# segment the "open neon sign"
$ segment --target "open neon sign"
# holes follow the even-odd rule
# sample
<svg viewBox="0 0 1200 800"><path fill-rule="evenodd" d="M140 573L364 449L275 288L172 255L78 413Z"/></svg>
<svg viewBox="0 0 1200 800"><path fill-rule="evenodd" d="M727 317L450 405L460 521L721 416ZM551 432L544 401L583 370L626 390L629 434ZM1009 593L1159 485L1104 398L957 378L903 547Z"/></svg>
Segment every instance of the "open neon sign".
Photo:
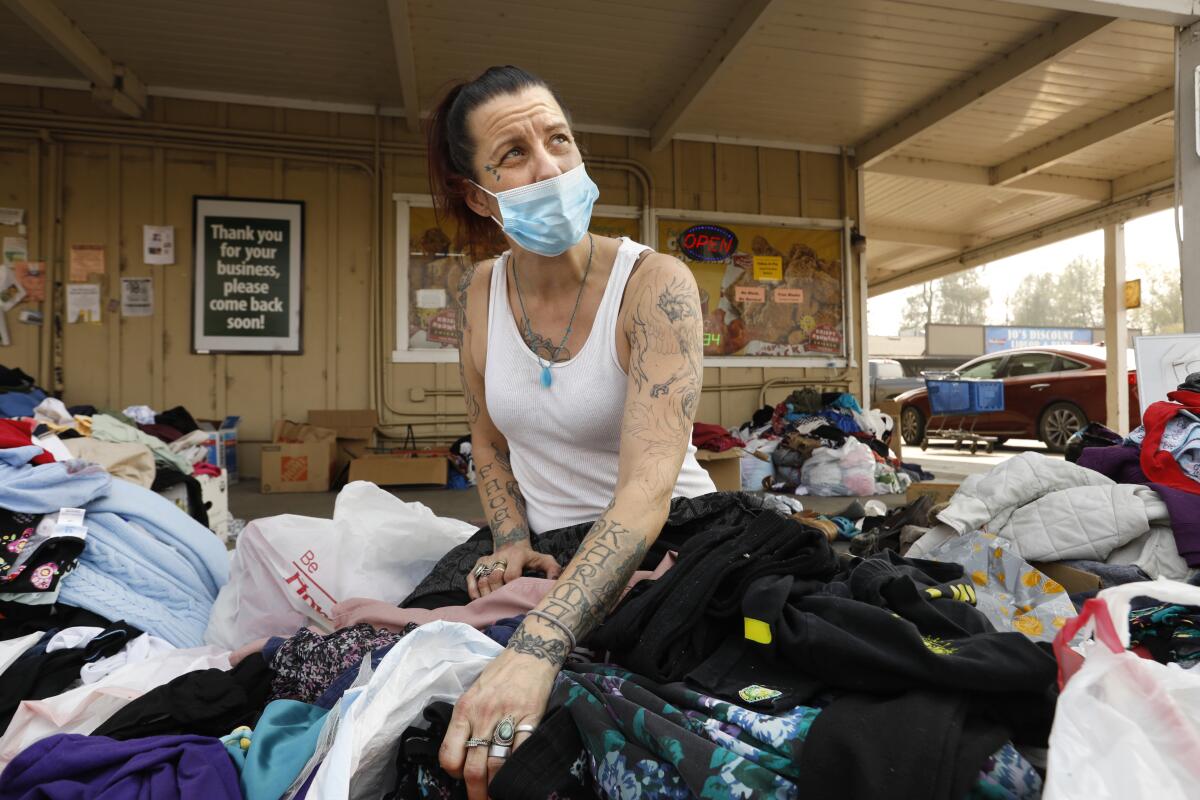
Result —
<svg viewBox="0 0 1200 800"><path fill-rule="evenodd" d="M738 241L737 236L730 230L721 226L705 224L690 227L677 236L678 247L689 259L700 261L723 261L729 258L736 252Z"/></svg>

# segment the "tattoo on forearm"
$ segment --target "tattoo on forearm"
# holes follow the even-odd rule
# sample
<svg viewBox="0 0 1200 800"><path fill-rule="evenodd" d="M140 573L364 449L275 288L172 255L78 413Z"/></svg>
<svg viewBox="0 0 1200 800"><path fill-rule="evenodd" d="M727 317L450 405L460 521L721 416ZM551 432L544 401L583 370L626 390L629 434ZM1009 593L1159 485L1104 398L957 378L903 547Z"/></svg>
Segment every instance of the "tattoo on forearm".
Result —
<svg viewBox="0 0 1200 800"><path fill-rule="evenodd" d="M525 631L522 624L509 640L508 648L518 653L530 655L549 662L555 666L562 666L565 662L568 655L566 643L559 639L542 637Z"/></svg>
<svg viewBox="0 0 1200 800"><path fill-rule="evenodd" d="M494 462L484 464L477 470L477 482L482 494L486 512L493 539L493 548L497 549L511 544L530 540L530 533L527 523L525 502L516 481L511 478L511 470L506 453L500 448L495 448L496 457Z"/></svg>
<svg viewBox="0 0 1200 800"><path fill-rule="evenodd" d="M580 638L601 623L620 597L621 590L645 557L647 547L644 537L608 518L612 505L593 526L579 547L576 557L548 595L542 610L567 626Z"/></svg>

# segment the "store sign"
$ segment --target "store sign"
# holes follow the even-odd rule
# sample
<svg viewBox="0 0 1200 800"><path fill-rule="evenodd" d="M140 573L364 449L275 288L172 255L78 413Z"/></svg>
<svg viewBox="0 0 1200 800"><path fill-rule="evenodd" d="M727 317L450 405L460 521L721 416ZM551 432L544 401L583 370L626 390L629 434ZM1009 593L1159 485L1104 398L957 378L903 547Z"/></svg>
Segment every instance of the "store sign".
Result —
<svg viewBox="0 0 1200 800"><path fill-rule="evenodd" d="M1050 347L1064 345L1084 345L1092 343L1093 331L1086 328L1046 328L986 326L985 331L985 353L992 353L1021 347Z"/></svg>
<svg viewBox="0 0 1200 800"><path fill-rule="evenodd" d="M194 202L194 251L193 349L198 352L250 352L301 353L301 322L303 231L303 202L294 201L269 201L195 197Z"/></svg>
<svg viewBox="0 0 1200 800"><path fill-rule="evenodd" d="M679 250L692 260L708 262L723 261L731 257L737 251L738 239L734 232L722 226L704 224L692 226L678 235L677 242Z"/></svg>

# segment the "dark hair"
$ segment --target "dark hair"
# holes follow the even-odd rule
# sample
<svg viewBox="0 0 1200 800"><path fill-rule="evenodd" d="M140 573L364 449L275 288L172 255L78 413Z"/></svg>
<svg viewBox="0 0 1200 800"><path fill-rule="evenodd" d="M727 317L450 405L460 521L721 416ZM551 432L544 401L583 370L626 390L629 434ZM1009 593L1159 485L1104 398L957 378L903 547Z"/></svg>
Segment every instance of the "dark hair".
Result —
<svg viewBox="0 0 1200 800"><path fill-rule="evenodd" d="M427 132L427 159L430 188L439 222L447 216L457 225L456 246L474 260L494 254L504 247L494 222L475 213L466 203L467 179L478 180L472 169L476 146L468 128L469 115L477 108L493 98L518 93L528 88L544 88L552 94L570 123L570 116L557 95L544 80L518 67L509 65L491 67L473 80L459 83L449 89L430 117Z"/></svg>

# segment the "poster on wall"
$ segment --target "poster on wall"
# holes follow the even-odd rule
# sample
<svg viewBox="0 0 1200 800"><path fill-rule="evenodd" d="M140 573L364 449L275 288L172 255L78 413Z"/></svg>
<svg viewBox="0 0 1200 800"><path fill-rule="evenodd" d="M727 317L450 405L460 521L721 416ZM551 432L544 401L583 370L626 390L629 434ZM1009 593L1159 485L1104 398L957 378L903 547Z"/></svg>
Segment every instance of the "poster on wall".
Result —
<svg viewBox="0 0 1200 800"><path fill-rule="evenodd" d="M36 261L15 261L13 267L16 277L26 292L24 300L28 302L43 302L45 298L45 263Z"/></svg>
<svg viewBox="0 0 1200 800"><path fill-rule="evenodd" d="M143 225L143 263L150 265L170 265L175 264L174 226L161 226Z"/></svg>
<svg viewBox="0 0 1200 800"><path fill-rule="evenodd" d="M302 353L301 333L304 202L194 197L194 251L193 350L198 353L219 352L262 352L296 354Z"/></svg>
<svg viewBox="0 0 1200 800"><path fill-rule="evenodd" d="M121 277L121 292L120 309L122 317L146 317L153 316L153 279L148 277Z"/></svg>
<svg viewBox="0 0 1200 800"><path fill-rule="evenodd" d="M470 269L468 259L454 248L458 228L448 219L438 220L433 208L409 206L409 220L407 310L408 350L430 350L453 349L458 345L457 317L460 285L465 271ZM638 238L638 220L597 216L592 219L590 230L593 234L613 237L626 236ZM495 247L497 254L508 246L497 228Z"/></svg>
<svg viewBox="0 0 1200 800"><path fill-rule="evenodd" d="M704 352L705 356L793 357L842 357L846 356L844 278L841 231L744 224L710 224L660 219L658 225L659 249L682 260L692 270L698 284L704 321Z"/></svg>

